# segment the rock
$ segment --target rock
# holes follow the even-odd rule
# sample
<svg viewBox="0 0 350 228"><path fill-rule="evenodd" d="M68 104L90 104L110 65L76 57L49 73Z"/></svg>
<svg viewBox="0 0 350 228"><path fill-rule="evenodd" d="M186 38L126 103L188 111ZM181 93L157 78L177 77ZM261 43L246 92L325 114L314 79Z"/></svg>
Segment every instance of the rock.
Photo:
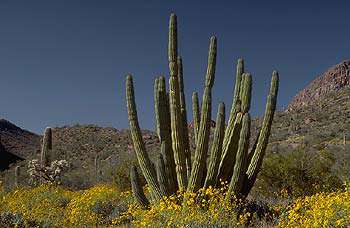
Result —
<svg viewBox="0 0 350 228"><path fill-rule="evenodd" d="M324 73L311 82L308 86L298 93L292 100L285 111L287 112L295 110L298 110L303 107L314 103L326 94L330 92L338 90L344 87L350 87L350 60L346 60L330 68Z"/></svg>

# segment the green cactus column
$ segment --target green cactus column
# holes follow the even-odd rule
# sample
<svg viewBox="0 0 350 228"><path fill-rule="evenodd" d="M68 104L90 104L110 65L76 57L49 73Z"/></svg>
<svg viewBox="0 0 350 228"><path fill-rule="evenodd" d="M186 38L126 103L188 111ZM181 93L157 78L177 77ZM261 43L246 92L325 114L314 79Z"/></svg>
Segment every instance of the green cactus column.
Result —
<svg viewBox="0 0 350 228"><path fill-rule="evenodd" d="M176 192L177 188L177 182L176 171L175 167L174 154L172 149L171 130L171 125L169 105L168 100L169 96L167 95L166 88L165 77L159 77L158 84L158 92L157 96L158 98L156 102L156 109L160 111L156 112L158 116L157 118L159 121L158 125L159 127L159 134L161 145L161 149L163 157L169 184L168 189L170 194Z"/></svg>
<svg viewBox="0 0 350 228"><path fill-rule="evenodd" d="M134 93L133 81L131 75L127 75L126 86L126 92L128 115L129 123L132 139L139 164L142 172L151 190L152 194L151 194L154 198L154 200L158 200L167 194L161 190L158 183L155 170L150 160L146 151L145 145L142 138L142 134L139 126L136 107Z"/></svg>
<svg viewBox="0 0 350 228"><path fill-rule="evenodd" d="M184 88L183 75L183 66L181 57L178 56L177 60L178 70L178 81L179 85L180 99L181 115L183 123L182 127L183 129L184 145L186 161L187 175L189 177L191 170L191 154L189 140L188 128L187 117L186 105Z"/></svg>
<svg viewBox="0 0 350 228"><path fill-rule="evenodd" d="M193 92L192 97L192 102L193 120L193 129L194 133L195 143L196 144L198 140L198 134L200 122L200 109L199 105L198 94L197 92Z"/></svg>
<svg viewBox="0 0 350 228"><path fill-rule="evenodd" d="M228 200L231 195L232 192L236 195L240 195L240 191L241 191L245 175L246 168L247 164L248 150L249 146L250 128L250 124L251 122L249 113L245 113L242 120L242 128L240 133L240 137L235 162L233 174L232 179L231 179L227 193L227 198Z"/></svg>
<svg viewBox="0 0 350 228"><path fill-rule="evenodd" d="M176 172L177 176L178 186L181 189L185 189L187 185L187 172L185 150L185 145L183 131L183 123L180 106L180 99L178 79L177 52L177 22L176 15L172 13L170 18L169 27L169 37L168 52L168 56L170 75L170 90L169 95L171 123L172 147L173 149L176 167Z"/></svg>
<svg viewBox="0 0 350 228"><path fill-rule="evenodd" d="M45 130L42 142L41 155L40 162L41 160L41 167L45 167L49 165L49 154L52 149L52 129L49 127L48 126Z"/></svg>
<svg viewBox="0 0 350 228"><path fill-rule="evenodd" d="M267 100L264 117L262 125L257 142L257 144L253 154L246 173L246 178L244 182L244 189L242 190L243 195L247 195L250 191L253 185L260 170L270 134L273 118L276 107L277 98L279 81L279 76L277 71L273 71L272 75L271 84Z"/></svg>
<svg viewBox="0 0 350 228"><path fill-rule="evenodd" d="M144 193L144 192L140 183L139 176L137 170L138 169L134 166L132 166L130 170L130 175L132 191L134 198L138 204L145 208L148 208L150 204L147 198Z"/></svg>
<svg viewBox="0 0 350 228"><path fill-rule="evenodd" d="M160 126L159 115L160 117L159 108L159 77L156 77L154 83L154 100L155 118L155 132L156 132L159 139L160 141Z"/></svg>
<svg viewBox="0 0 350 228"><path fill-rule="evenodd" d="M156 162L156 166L157 178L159 185L162 191L168 193L168 182L166 174L164 162L162 154L158 154Z"/></svg>
<svg viewBox="0 0 350 228"><path fill-rule="evenodd" d="M229 181L230 172L231 174L233 169L232 164L234 164L235 155L235 151L237 150L238 139L238 135L240 130L240 119L236 119L237 115L241 110L241 102L240 97L241 85L244 69L244 60L240 58L237 62L236 71L236 75L235 86L233 94L233 100L227 127L225 133L223 144L223 149L222 156L220 161L219 170L219 177L225 181Z"/></svg>
<svg viewBox="0 0 350 228"><path fill-rule="evenodd" d="M194 161L192 165L192 169L187 190L193 192L197 191L201 186L200 186L203 179L203 176L206 163L206 159L208 150L210 130L211 124L211 91L214 83L216 62L217 46L217 42L216 37L212 36L210 40L210 43L208 59L208 64L205 82L205 86L204 91L202 104L201 119L199 131L198 136L198 141L196 144L195 156Z"/></svg>
<svg viewBox="0 0 350 228"><path fill-rule="evenodd" d="M216 120L216 127L215 129L213 142L211 146L211 150L208 169L204 185L205 188L211 186L215 187L219 164L222 150L222 146L224 134L225 126L225 107L224 103L220 103L218 108L218 112Z"/></svg>

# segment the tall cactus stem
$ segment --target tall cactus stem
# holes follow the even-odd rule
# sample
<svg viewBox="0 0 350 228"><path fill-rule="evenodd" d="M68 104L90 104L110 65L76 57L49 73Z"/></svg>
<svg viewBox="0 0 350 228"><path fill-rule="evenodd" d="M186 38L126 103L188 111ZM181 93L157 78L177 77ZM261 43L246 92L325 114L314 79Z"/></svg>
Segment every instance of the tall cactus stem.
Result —
<svg viewBox="0 0 350 228"><path fill-rule="evenodd" d="M168 196L168 181L166 175L165 167L163 158L162 154L158 154L157 158L156 165L157 178L159 185L163 192L166 192Z"/></svg>
<svg viewBox="0 0 350 228"><path fill-rule="evenodd" d="M179 85L181 114L182 119L183 123L182 127L183 129L184 145L186 161L187 175L189 177L191 170L191 155L189 139L188 128L187 117L186 104L184 88L183 75L183 68L182 59L179 55L177 59L178 71L178 81Z"/></svg>
<svg viewBox="0 0 350 228"><path fill-rule="evenodd" d="M205 188L211 186L215 187L219 164L221 156L223 139L224 135L225 123L225 107L224 103L220 103L218 108L218 112L216 120L216 127L215 129L213 142L211 146L211 150L208 169L204 185Z"/></svg>
<svg viewBox="0 0 350 228"><path fill-rule="evenodd" d="M185 189L187 185L187 172L185 150L185 145L183 131L183 124L180 105L180 96L178 80L177 49L177 20L176 15L172 13L170 18L169 25L169 34L168 55L170 75L170 88L169 97L170 107L171 125L172 145L175 161L178 186L181 189Z"/></svg>
<svg viewBox="0 0 350 228"><path fill-rule="evenodd" d="M239 138L238 148L236 156L233 174L232 178L230 182L227 194L228 197L233 193L238 196L240 192L243 184L244 179L247 166L247 161L249 144L250 130L250 125L251 121L249 113L245 113L242 120L242 126L240 134L240 140Z"/></svg>
<svg viewBox="0 0 350 228"><path fill-rule="evenodd" d="M279 76L277 71L273 71L272 75L271 84L267 100L264 117L257 144L246 173L245 188L243 192L244 195L247 195L255 182L258 173L259 173L265 153L268 142L274 114L276 107L279 80Z"/></svg>
<svg viewBox="0 0 350 228"><path fill-rule="evenodd" d="M243 84L241 89L242 93L241 100L241 111L242 113L246 113L248 112L250 108L251 98L252 78L251 74L247 73L244 73L244 79Z"/></svg>
<svg viewBox="0 0 350 228"><path fill-rule="evenodd" d="M168 189L170 194L175 193L177 189L177 181L175 165L173 149L172 150L171 127L170 113L168 99L166 88L165 77L160 77L158 83L159 83L157 106L159 110L158 114L159 124L159 136L161 144L161 152L163 156L165 166L169 184Z"/></svg>
<svg viewBox="0 0 350 228"><path fill-rule="evenodd" d="M52 129L49 127L48 126L45 130L42 142L41 155L41 167L45 167L49 165L49 154L52 149Z"/></svg>
<svg viewBox="0 0 350 228"><path fill-rule="evenodd" d="M127 107L128 111L128 116L130 128L132 139L134 146L135 151L141 170L152 192L152 197L153 195L156 201L160 199L167 194L161 190L158 184L156 173L148 156L144 142L142 136L138 121L136 106L134 94L133 80L131 75L127 75L126 86Z"/></svg>
<svg viewBox="0 0 350 228"><path fill-rule="evenodd" d="M192 102L193 120L193 128L195 143L196 144L198 140L198 134L200 123L200 109L198 97L198 93L197 92L193 92L192 97Z"/></svg>
<svg viewBox="0 0 350 228"><path fill-rule="evenodd" d="M203 179L204 172L203 171L206 164L206 159L208 150L209 138L211 123L211 91L214 83L216 62L217 46L217 39L213 36L210 40L210 45L209 50L207 71L205 81L205 86L203 96L200 126L198 136L198 142L196 143L196 147L194 160L187 190L191 192L197 191L201 186L200 186Z"/></svg>
<svg viewBox="0 0 350 228"><path fill-rule="evenodd" d="M154 100L155 118L155 132L156 132L159 139L160 141L160 126L159 115L160 117L159 108L159 78L157 77L154 82Z"/></svg>
<svg viewBox="0 0 350 228"><path fill-rule="evenodd" d="M144 208L148 208L150 204L149 201L145 195L142 187L140 181L136 166L132 166L130 170L130 175L132 191L134 198L138 204Z"/></svg>

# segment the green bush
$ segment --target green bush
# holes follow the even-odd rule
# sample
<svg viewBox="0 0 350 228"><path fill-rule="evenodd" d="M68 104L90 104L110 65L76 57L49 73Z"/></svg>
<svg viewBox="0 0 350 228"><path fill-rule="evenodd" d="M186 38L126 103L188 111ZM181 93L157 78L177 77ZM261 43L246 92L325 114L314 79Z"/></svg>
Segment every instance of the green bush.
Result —
<svg viewBox="0 0 350 228"><path fill-rule="evenodd" d="M324 149L319 151L315 150L299 148L300 149L291 150L278 153L271 153L267 155L264 161L263 167L258 179L255 190L266 196L271 196L271 192L283 197L296 197L314 194L318 192L324 191L328 192L337 190L342 188L342 180L332 168L336 164L336 160L334 154Z"/></svg>

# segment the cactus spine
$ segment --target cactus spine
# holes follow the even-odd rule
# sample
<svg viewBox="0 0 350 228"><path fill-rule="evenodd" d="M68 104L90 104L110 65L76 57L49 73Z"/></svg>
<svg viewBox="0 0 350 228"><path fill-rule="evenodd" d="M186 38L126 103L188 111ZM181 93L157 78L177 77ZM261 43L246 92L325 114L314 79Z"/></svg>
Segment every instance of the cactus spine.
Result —
<svg viewBox="0 0 350 228"><path fill-rule="evenodd" d="M207 168L206 168L211 123L212 95L212 88L214 83L216 60L217 42L215 37L211 37L210 41L207 70L201 108L200 112L199 107L198 95L195 91L192 96L192 101L195 144L194 158L191 165L188 141L187 118L183 79L182 61L177 53L177 20L175 14L171 14L169 24L169 33L168 56L170 76L169 83L169 92L167 92L164 77L158 77L155 81L154 89L156 122L156 130L161 143L161 153L158 157L155 167L151 162L145 148L138 122L132 78L131 74L127 76L126 89L129 124L136 154L142 172L150 188L150 194L154 200L159 200L163 197L175 193L177 189L193 192L202 187L217 186L220 179L229 182L229 186L227 194L227 200L234 194L240 197L246 197L251 189L260 169L267 145L276 105L278 86L278 71L273 72L270 90L267 100L263 123L257 139L249 151L251 117L249 113L251 100L252 80L251 74L244 72L244 59L239 59L237 63L235 88L228 123L225 130L225 107L223 103L219 105L213 142ZM137 172L134 166L131 171L133 192L137 202L146 207L149 203L136 179Z"/></svg>
<svg viewBox="0 0 350 228"><path fill-rule="evenodd" d="M48 126L45 130L42 143L41 154L40 162L42 167L45 167L49 165L49 154L52 149L52 129L49 127Z"/></svg>

